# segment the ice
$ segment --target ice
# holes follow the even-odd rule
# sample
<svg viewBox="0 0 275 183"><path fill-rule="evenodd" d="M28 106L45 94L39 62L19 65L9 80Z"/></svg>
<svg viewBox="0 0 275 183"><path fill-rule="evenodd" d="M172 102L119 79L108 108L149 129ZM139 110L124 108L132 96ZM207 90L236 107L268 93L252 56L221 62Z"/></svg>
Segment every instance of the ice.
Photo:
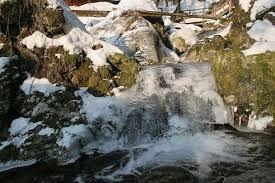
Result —
<svg viewBox="0 0 275 183"><path fill-rule="evenodd" d="M249 118L248 124L247 127L253 129L259 130L263 130L267 128L270 124L271 125L273 120L274 120L272 116L268 116L257 118L258 117L254 114L256 113L252 113Z"/></svg>

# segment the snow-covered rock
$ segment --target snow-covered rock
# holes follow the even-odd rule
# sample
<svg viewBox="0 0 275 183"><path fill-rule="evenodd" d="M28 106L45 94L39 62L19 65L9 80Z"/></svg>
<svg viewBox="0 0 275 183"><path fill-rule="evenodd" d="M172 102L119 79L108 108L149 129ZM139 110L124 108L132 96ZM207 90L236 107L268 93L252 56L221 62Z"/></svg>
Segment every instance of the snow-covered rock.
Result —
<svg viewBox="0 0 275 183"><path fill-rule="evenodd" d="M49 96L52 93L59 91L64 91L65 89L65 87L61 86L57 86L57 84L51 84L46 78L38 79L33 77L29 77L31 78L26 79L22 85L20 87L24 92L27 95L31 94L37 91L44 94L45 96Z"/></svg>
<svg viewBox="0 0 275 183"><path fill-rule="evenodd" d="M263 11L268 9L274 6L275 6L275 0L256 0L251 10L251 12L250 16L251 20L256 20L256 15L259 13L263 12Z"/></svg>
<svg viewBox="0 0 275 183"><path fill-rule="evenodd" d="M92 35L116 46L122 50L127 56L135 58L142 64L148 64L156 62L168 61L169 62L178 61L177 55L170 50L164 46L157 32L153 27L151 23L134 13L128 13L124 14L120 10L115 12L111 12L104 20L92 27L88 28L88 30Z"/></svg>

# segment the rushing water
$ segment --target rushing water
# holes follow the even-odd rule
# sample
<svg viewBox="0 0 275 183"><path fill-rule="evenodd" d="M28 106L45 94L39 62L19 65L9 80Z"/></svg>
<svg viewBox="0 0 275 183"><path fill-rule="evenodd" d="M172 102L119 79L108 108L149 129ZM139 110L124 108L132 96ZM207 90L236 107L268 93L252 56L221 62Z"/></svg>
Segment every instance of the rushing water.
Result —
<svg viewBox="0 0 275 183"><path fill-rule="evenodd" d="M225 123L230 122L231 118L221 98L217 92L215 80L211 73L209 64L173 64L169 65L151 66L142 71L138 76L136 86L119 94L116 98L109 97L99 98L94 97L83 90L76 92L83 100L83 110L86 114L95 135L81 150L84 155L74 163L65 165L59 165L55 162L41 162L27 167L10 170L0 174L0 182L7 182L108 182L221 182L275 182L275 136L270 134L252 133L239 132L226 127Z"/></svg>

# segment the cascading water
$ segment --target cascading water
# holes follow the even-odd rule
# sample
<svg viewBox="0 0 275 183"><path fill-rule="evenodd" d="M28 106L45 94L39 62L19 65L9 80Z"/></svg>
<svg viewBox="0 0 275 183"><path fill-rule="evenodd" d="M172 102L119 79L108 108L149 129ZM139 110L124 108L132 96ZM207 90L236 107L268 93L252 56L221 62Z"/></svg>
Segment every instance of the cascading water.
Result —
<svg viewBox="0 0 275 183"><path fill-rule="evenodd" d="M75 124L61 129L61 135L56 142L59 147L65 147L66 151L61 153L65 160L65 165L48 162L41 162L19 169L15 169L0 175L0 181L17 178L21 183L21 176L28 180L35 180L43 182L88 182L108 183L113 182L139 182L143 183L176 182L251 182L251 180L258 182L275 182L275 137L271 135L240 132L228 129L214 130L218 127L224 126L231 121L231 117L217 91L215 80L211 72L211 66L207 64L198 64L182 63L180 64L172 64L149 66L139 73L136 85L130 89L124 91L116 92L116 97L94 97L83 88L75 92L81 102L81 112L86 116L88 123ZM257 172L261 172L260 176Z"/></svg>
<svg viewBox="0 0 275 183"><path fill-rule="evenodd" d="M97 152L107 153L115 150L128 149L127 161L118 167L114 165L98 173L98 177L107 179L116 180L122 176L138 172L137 168L153 167L157 167L161 165L172 165L191 164L197 167L195 173L203 177L211 170L210 165L222 159L225 161L242 161L242 158L238 157L238 153L246 151L241 145L235 142L232 136L219 132L213 132L212 127L216 124L224 124L230 122L230 116L227 111L222 99L217 92L215 80L211 72L210 65L204 64L191 64L184 63L180 64L171 64L155 66L151 66L141 71L138 77L136 86L129 90L122 92L116 97L97 98L90 95L85 90L81 90L75 93L83 98L83 110L90 122L90 126L93 130L93 139L89 141L82 151L86 153L93 153L96 148Z"/></svg>

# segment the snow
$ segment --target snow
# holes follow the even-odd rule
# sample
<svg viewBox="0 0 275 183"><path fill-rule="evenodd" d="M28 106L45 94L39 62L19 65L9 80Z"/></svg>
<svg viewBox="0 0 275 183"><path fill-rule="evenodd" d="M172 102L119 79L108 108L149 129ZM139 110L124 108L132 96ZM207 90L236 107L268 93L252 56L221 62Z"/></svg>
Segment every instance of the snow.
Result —
<svg viewBox="0 0 275 183"><path fill-rule="evenodd" d="M273 120L273 117L272 116L268 116L257 118L255 114L256 113L251 113L253 114L249 116L248 127L249 128L259 130L263 130L267 128L269 124L270 126Z"/></svg>
<svg viewBox="0 0 275 183"><path fill-rule="evenodd" d="M100 11L112 11L117 8L117 5L107 2L97 2L93 3L89 3L79 6L71 6L70 9L73 10L83 10Z"/></svg>
<svg viewBox="0 0 275 183"><path fill-rule="evenodd" d="M256 21L252 27L248 32L249 36L257 41L262 42L275 42L275 27L269 20L265 20L261 21L262 20L256 20Z"/></svg>
<svg viewBox="0 0 275 183"><path fill-rule="evenodd" d="M52 128L47 127L43 129L38 132L38 135L42 136L46 136L50 137L54 132L55 134L55 130Z"/></svg>
<svg viewBox="0 0 275 183"><path fill-rule="evenodd" d="M30 160L22 161L21 160L9 161L4 163L0 163L0 172L2 172L13 169L22 167L29 166L36 163L36 160L34 159Z"/></svg>
<svg viewBox="0 0 275 183"><path fill-rule="evenodd" d="M69 54L79 54L83 51L86 53L88 58L93 61L93 67L95 71L100 66L108 65L106 60L108 56L113 54L118 53L122 54L122 51L116 47L97 39L87 32L85 32L78 28L75 28L70 31L70 33L59 38L55 39L49 38L41 32L37 31L30 36L23 39L21 43L27 46L27 48L32 50L36 47L40 48L45 47L45 48L62 46L66 51L69 51ZM102 45L103 48L95 50L94 51L93 46L98 44Z"/></svg>
<svg viewBox="0 0 275 183"><path fill-rule="evenodd" d="M250 55L254 55L264 53L268 51L275 51L275 26L268 20L257 20L250 30L248 32L249 36L257 41L248 49L243 51L244 55L248 56Z"/></svg>
<svg viewBox="0 0 275 183"><path fill-rule="evenodd" d="M55 8L59 7L58 2L58 0L47 0L48 6L48 8L57 9Z"/></svg>
<svg viewBox="0 0 275 183"><path fill-rule="evenodd" d="M248 12L249 10L252 5L251 4L251 0L239 0L239 3L242 8L245 12Z"/></svg>
<svg viewBox="0 0 275 183"><path fill-rule="evenodd" d="M255 2L251 10L250 19L252 20L256 20L256 15L261 12L263 12L263 11L272 7L275 6L275 0L259 0L255 1Z"/></svg>
<svg viewBox="0 0 275 183"><path fill-rule="evenodd" d="M226 28L225 28L220 32L216 34L209 36L209 38L212 38L216 35L222 36L224 38L228 35L231 29L233 23L231 21Z"/></svg>
<svg viewBox="0 0 275 183"><path fill-rule="evenodd" d="M71 54L78 54L84 51L88 57L93 61L93 67L95 71L100 66L107 65L106 58L110 55L117 53L123 53L119 49L111 45L97 39L87 32L85 27L77 17L73 14L68 6L61 0L50 0L54 7L58 6L62 8L64 12L63 13L66 21L66 25L64 25L64 30L67 34L57 39L48 38L47 36L42 33L38 31L27 37L20 42L28 47L26 48L33 49L36 47L40 48L45 47L45 48L62 46L63 48ZM102 44L103 48L97 50L93 50L93 46L98 44Z"/></svg>
<svg viewBox="0 0 275 183"><path fill-rule="evenodd" d="M206 0L203 2L196 0L182 0L181 3L181 8L182 10L195 9L207 8L211 7L212 4L221 1L219 0Z"/></svg>
<svg viewBox="0 0 275 183"><path fill-rule="evenodd" d="M8 57L0 57L0 74L5 71L4 67L9 63L10 58Z"/></svg>
<svg viewBox="0 0 275 183"><path fill-rule="evenodd" d="M140 0L136 1L130 0L121 0L117 7L124 10L138 10L155 11L160 11L157 7L155 2L153 1L155 0Z"/></svg>
<svg viewBox="0 0 275 183"><path fill-rule="evenodd" d="M269 52L267 51L274 52L275 50L275 42L256 42L248 49L241 52L243 52L245 56L255 55L264 53Z"/></svg>
<svg viewBox="0 0 275 183"><path fill-rule="evenodd" d="M49 96L52 93L59 91L64 91L65 89L65 87L61 86L57 86L57 84L51 84L46 78L38 79L33 77L29 77L31 78L26 79L20 87L22 91L23 90L26 95L32 94L37 91L44 94L45 96Z"/></svg>
<svg viewBox="0 0 275 183"><path fill-rule="evenodd" d="M173 43L172 39L173 40L179 37L180 37L185 40L185 43L190 46L194 45L198 40L196 34L195 30L201 30L194 26L183 24L175 23L169 26L171 30L169 31L170 35L169 38Z"/></svg>
<svg viewBox="0 0 275 183"><path fill-rule="evenodd" d="M37 126L41 124L42 123L34 123L30 122L30 119L29 118L25 118L21 117L12 121L11 126L9 129L10 135L12 136L23 135L27 133L28 131L32 130L37 127Z"/></svg>

